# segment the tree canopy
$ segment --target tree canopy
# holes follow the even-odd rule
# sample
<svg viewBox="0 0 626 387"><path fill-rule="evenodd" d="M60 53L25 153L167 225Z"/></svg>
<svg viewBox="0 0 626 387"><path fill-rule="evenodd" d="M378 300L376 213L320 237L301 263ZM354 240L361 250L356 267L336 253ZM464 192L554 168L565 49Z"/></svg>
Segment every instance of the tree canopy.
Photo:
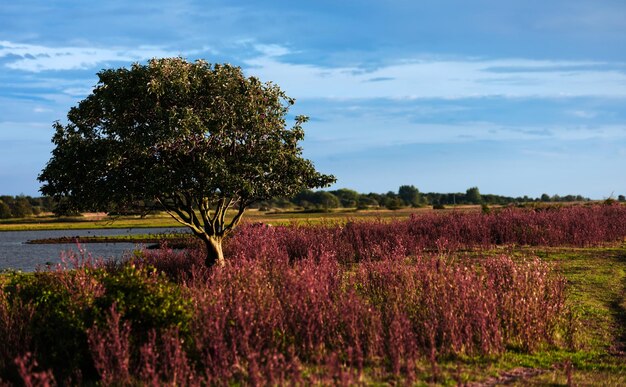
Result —
<svg viewBox="0 0 626 387"><path fill-rule="evenodd" d="M246 208L253 202L279 196L291 196L306 188L324 187L335 181L333 176L318 173L311 162L301 156L302 150L298 144L304 137L303 125L308 117L297 116L292 127L287 127L286 119L289 108L294 102L277 85L244 75L241 69L227 64L210 64L204 61L189 62L181 58L152 59L147 65L135 64L130 68L108 69L98 73L99 81L90 95L69 111L67 124L55 123L54 148L51 158L38 178L43 183L41 193L65 200L78 209L110 210L142 201L155 201L181 223L191 228L207 245L207 264L223 263L220 240L238 224ZM227 209L237 210L232 217L227 216Z"/></svg>
<svg viewBox="0 0 626 387"><path fill-rule="evenodd" d="M398 196L407 204L416 207L420 205L421 199L419 190L415 186L411 185L400 185L398 192Z"/></svg>
<svg viewBox="0 0 626 387"><path fill-rule="evenodd" d="M478 187L471 187L466 190L466 200L470 203L477 204L481 204L482 202L482 198L479 190Z"/></svg>

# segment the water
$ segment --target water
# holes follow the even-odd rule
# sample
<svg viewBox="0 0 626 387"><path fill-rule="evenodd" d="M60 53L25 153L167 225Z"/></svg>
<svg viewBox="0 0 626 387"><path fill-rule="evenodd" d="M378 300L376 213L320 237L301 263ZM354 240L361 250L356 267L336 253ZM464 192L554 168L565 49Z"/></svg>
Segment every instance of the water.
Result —
<svg viewBox="0 0 626 387"><path fill-rule="evenodd" d="M120 235L176 233L185 232L186 228L130 228L126 229L99 229L77 230L16 231L0 232L0 269L10 269L26 271L33 271L39 266L59 263L63 254L69 251L79 252L79 247L76 243L68 244L25 244L30 240L49 238L85 236L115 236ZM129 243L90 243L79 245L81 249L94 258L118 259L141 247L141 244Z"/></svg>

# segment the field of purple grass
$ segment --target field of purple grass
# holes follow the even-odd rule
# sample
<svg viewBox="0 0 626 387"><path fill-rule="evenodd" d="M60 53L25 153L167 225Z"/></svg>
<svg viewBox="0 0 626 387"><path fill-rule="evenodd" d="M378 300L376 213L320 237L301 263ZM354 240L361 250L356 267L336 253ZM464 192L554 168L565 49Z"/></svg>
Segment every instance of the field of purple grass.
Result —
<svg viewBox="0 0 626 387"><path fill-rule="evenodd" d="M495 246L595 246L624 240L626 233L626 207L617 205L593 205L533 210L509 208L487 214L477 213L426 214L392 222L369 221L309 226L286 226L244 225L225 243L226 267L207 269L202 266L204 254L199 247L177 252L167 248L142 251L120 263L105 263L86 257L68 257L69 265L33 273L10 273L0 276L0 380L8 384L44 385L53 381L74 384L98 382L104 385L148 384L197 385L242 383L247 385L306 384L410 383L425 378L436 381L440 362L469 357L496 357L507 351L530 353L547 348L572 348L574 325L566 303L567 283L551 264L536 258L519 259L512 255L492 252Z"/></svg>

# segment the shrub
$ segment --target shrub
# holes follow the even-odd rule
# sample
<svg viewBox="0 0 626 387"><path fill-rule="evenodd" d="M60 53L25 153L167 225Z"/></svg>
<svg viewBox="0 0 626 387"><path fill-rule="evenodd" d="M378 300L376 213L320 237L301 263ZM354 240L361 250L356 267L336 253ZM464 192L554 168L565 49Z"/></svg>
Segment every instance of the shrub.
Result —
<svg viewBox="0 0 626 387"><path fill-rule="evenodd" d="M139 332L146 332L152 329L160 330L175 327L183 331L187 331L189 320L191 316L189 308L191 303L183 296L180 287L168 281L166 275L158 274L154 268L142 268L130 263L112 272L102 270L98 271L96 275L104 290L103 294L95 300L94 304L97 316L101 321L114 304L119 311Z"/></svg>
<svg viewBox="0 0 626 387"><path fill-rule="evenodd" d="M32 348L21 348L21 350L30 350L38 360L41 366L45 369L51 368L55 370L57 380L64 380L76 369L84 370L88 373L92 372L90 355L86 343L86 330L92 320L93 309L88 305L73 302L76 296L71 291L77 289L69 289L56 273L46 272L38 272L30 274L14 274L5 289L9 302L32 306L33 313L27 325Z"/></svg>
<svg viewBox="0 0 626 387"><path fill-rule="evenodd" d="M0 379L15 380L18 378L18 370L14 361L18 356L26 353L31 346L32 338L29 326L34 314L34 308L32 304L24 304L20 299L10 299L6 292L0 287L0 338L2 338L2 345L0 345Z"/></svg>
<svg viewBox="0 0 626 387"><path fill-rule="evenodd" d="M156 274L153 269L140 268L127 264L110 271L88 265L71 270L41 271L30 273L12 273L0 293L0 331L15 347L2 350L0 362L5 377L10 380L15 377L12 357L31 352L43 369L52 369L57 381L69 380L78 370L85 378L94 378L96 373L88 344L88 330L97 322L104 323L113 304L122 313L124 319L133 325L140 340L145 338L149 329L164 330L175 327L186 333L190 316L189 303L182 293L180 287L168 281L165 276Z"/></svg>

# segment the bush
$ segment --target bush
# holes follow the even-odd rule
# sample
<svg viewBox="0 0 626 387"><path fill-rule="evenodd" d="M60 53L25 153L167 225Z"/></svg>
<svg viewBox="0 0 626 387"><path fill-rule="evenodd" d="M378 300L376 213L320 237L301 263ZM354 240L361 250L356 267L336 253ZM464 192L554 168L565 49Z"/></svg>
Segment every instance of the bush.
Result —
<svg viewBox="0 0 626 387"><path fill-rule="evenodd" d="M42 367L56 369L58 379L62 380L70 376L71 371L78 369L92 371L89 353L86 343L86 330L93 320L93 312L92 305L76 302L79 298L83 298L79 289L67 287L67 283L55 273L38 272L31 274L14 274L5 288L7 302L33 306L33 314L28 324L28 329L31 340L28 350L34 353Z"/></svg>
<svg viewBox="0 0 626 387"><path fill-rule="evenodd" d="M0 306L0 330L8 330L6 337L28 337L27 341L14 339L20 347L6 353L0 353L4 358L0 360L6 367L4 377L15 375L12 365L14 356L32 352L42 369L52 369L57 380L69 380L78 369L83 377L92 378L96 375L87 340L87 332L96 323L103 324L106 320L110 309L114 304L130 324L135 328L140 340L145 340L150 329L161 331L174 328L186 333L191 315L189 301L183 296L179 287L169 282L165 276L156 274L153 269L138 268L129 264L112 271L86 266L71 270L46 271L31 273L12 273L1 293ZM29 317L25 323L15 306L22 306ZM26 327L12 325L6 328L11 319L21 321ZM13 332L25 328L26 332Z"/></svg>
<svg viewBox="0 0 626 387"><path fill-rule="evenodd" d="M188 323L191 316L189 300L184 297L179 287L169 281L165 275L159 274L152 267L140 268L131 263L123 266L114 272L110 272L102 270L97 272L97 277L104 290L103 294L96 299L94 303L98 318L102 320L111 307L115 305L120 313L140 332L146 332L152 329L161 330L172 328L176 328L184 332L188 330Z"/></svg>

